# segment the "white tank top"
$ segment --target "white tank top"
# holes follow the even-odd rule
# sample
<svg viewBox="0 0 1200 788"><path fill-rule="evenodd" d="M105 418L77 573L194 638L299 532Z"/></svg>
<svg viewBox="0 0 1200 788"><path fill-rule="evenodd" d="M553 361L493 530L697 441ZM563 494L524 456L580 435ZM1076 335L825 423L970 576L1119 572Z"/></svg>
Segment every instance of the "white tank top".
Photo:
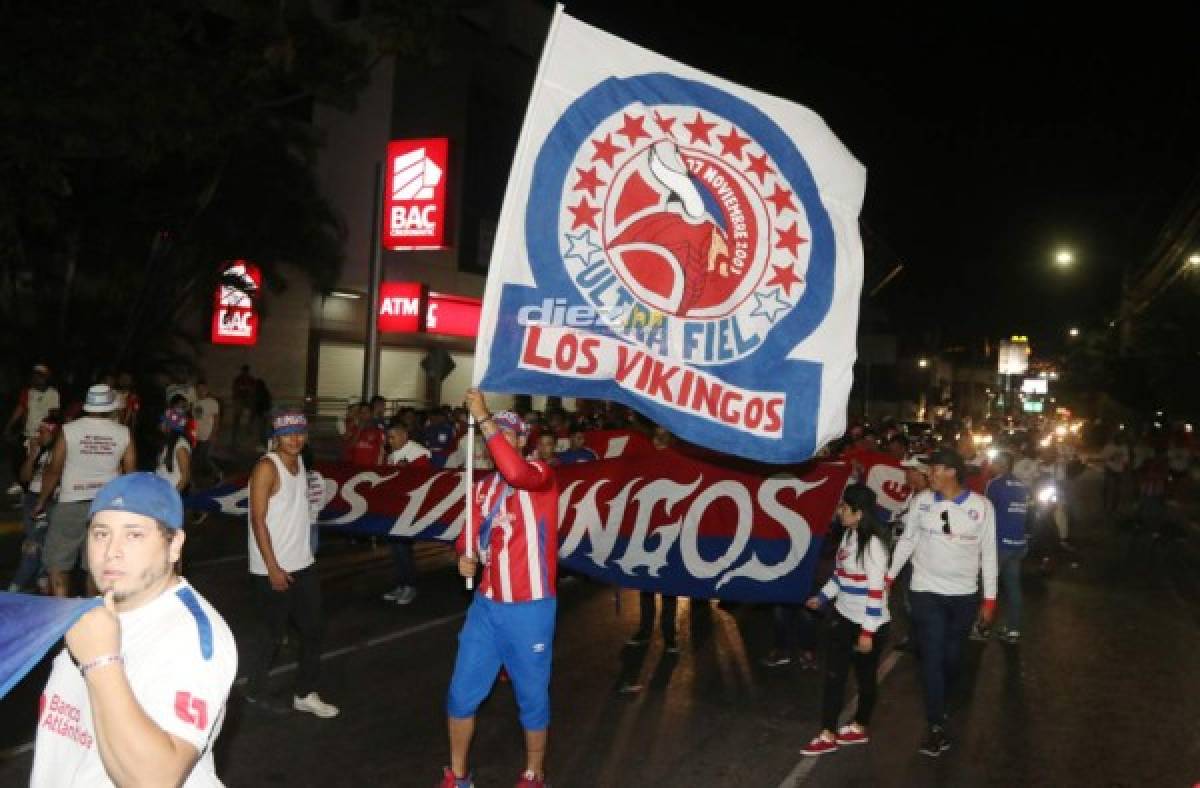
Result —
<svg viewBox="0 0 1200 788"><path fill-rule="evenodd" d="M296 571L306 568L314 563L310 540L310 516L307 474L302 460L298 459L298 473L292 474L276 454L272 452L264 455L275 464L279 482L279 489L269 500L265 519L276 561L284 571ZM249 571L253 574L265 576L269 574L248 519L248 545Z"/></svg>
<svg viewBox="0 0 1200 788"><path fill-rule="evenodd" d="M76 502L92 500L102 486L120 473L120 462L130 443L130 433L128 428L109 419L84 416L63 426L66 453L59 494L59 502Z"/></svg>

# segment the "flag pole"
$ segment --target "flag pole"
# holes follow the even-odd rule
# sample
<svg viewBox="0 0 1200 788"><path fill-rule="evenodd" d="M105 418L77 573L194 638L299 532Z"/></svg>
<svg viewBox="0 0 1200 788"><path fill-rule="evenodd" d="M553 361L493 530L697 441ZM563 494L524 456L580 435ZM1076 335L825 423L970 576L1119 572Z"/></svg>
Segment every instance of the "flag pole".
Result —
<svg viewBox="0 0 1200 788"><path fill-rule="evenodd" d="M466 557L473 557L475 553L475 535L473 526L474 514L473 498L472 494L473 486L474 460L474 442L476 422L472 414L468 413L468 430L464 438L466 442L466 450L463 500L464 504L465 553ZM474 577L466 577L465 582L467 591L473 590Z"/></svg>

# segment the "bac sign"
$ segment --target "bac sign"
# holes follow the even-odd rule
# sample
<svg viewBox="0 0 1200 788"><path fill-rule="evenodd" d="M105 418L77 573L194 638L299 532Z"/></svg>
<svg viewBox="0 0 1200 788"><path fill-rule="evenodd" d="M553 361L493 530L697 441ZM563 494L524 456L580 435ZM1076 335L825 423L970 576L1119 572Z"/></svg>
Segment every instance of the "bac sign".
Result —
<svg viewBox="0 0 1200 788"><path fill-rule="evenodd" d="M424 139L393 141L388 144L385 183L382 247L393 250L440 248L444 246L446 191L445 178L448 155L448 138L430 138Z"/></svg>
<svg viewBox="0 0 1200 788"><path fill-rule="evenodd" d="M222 281L216 288L211 331L212 344L239 345L256 345L258 330L258 318L254 301L261 289L261 272L257 266L238 259L222 272L222 279L236 278L242 280L242 287L235 287Z"/></svg>

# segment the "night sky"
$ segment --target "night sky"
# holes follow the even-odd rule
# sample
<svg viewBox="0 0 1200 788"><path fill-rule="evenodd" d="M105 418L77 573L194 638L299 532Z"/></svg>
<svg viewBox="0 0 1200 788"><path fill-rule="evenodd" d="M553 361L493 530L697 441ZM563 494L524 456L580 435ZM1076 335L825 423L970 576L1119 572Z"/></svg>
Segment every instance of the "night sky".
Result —
<svg viewBox="0 0 1200 788"><path fill-rule="evenodd" d="M1115 311L1123 265L1145 261L1172 211L1200 172L1200 41L1195 14L1150 11L1146 4L1124 5L1117 16L1094 9L1079 15L1026 12L1008 4L967 12L859 6L838 16L809 14L804 3L735 2L719 6L701 3L570 0L566 12L656 51L745 85L796 101L818 112L868 170L866 206L868 290L898 261L906 270L874 299L913 350L921 344L982 346L982 339L1026 333L1043 352L1058 350L1069 326L1100 330ZM1074 249L1078 262L1069 272L1055 267L1052 254L1060 245Z"/></svg>

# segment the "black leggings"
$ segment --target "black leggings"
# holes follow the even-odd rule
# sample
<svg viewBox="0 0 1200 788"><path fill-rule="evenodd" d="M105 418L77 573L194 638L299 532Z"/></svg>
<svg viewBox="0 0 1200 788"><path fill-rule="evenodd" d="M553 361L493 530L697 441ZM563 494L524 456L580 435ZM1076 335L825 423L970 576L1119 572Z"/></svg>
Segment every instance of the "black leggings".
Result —
<svg viewBox="0 0 1200 788"><path fill-rule="evenodd" d="M857 653L855 647L862 628L833 609L828 635L822 708L822 729L836 732L839 718L844 702L844 693L851 662L855 670L858 687L858 702L853 721L864 727L868 726L877 696L877 672L880 655L888 636L889 624L882 625L875 633L872 650L866 654Z"/></svg>

